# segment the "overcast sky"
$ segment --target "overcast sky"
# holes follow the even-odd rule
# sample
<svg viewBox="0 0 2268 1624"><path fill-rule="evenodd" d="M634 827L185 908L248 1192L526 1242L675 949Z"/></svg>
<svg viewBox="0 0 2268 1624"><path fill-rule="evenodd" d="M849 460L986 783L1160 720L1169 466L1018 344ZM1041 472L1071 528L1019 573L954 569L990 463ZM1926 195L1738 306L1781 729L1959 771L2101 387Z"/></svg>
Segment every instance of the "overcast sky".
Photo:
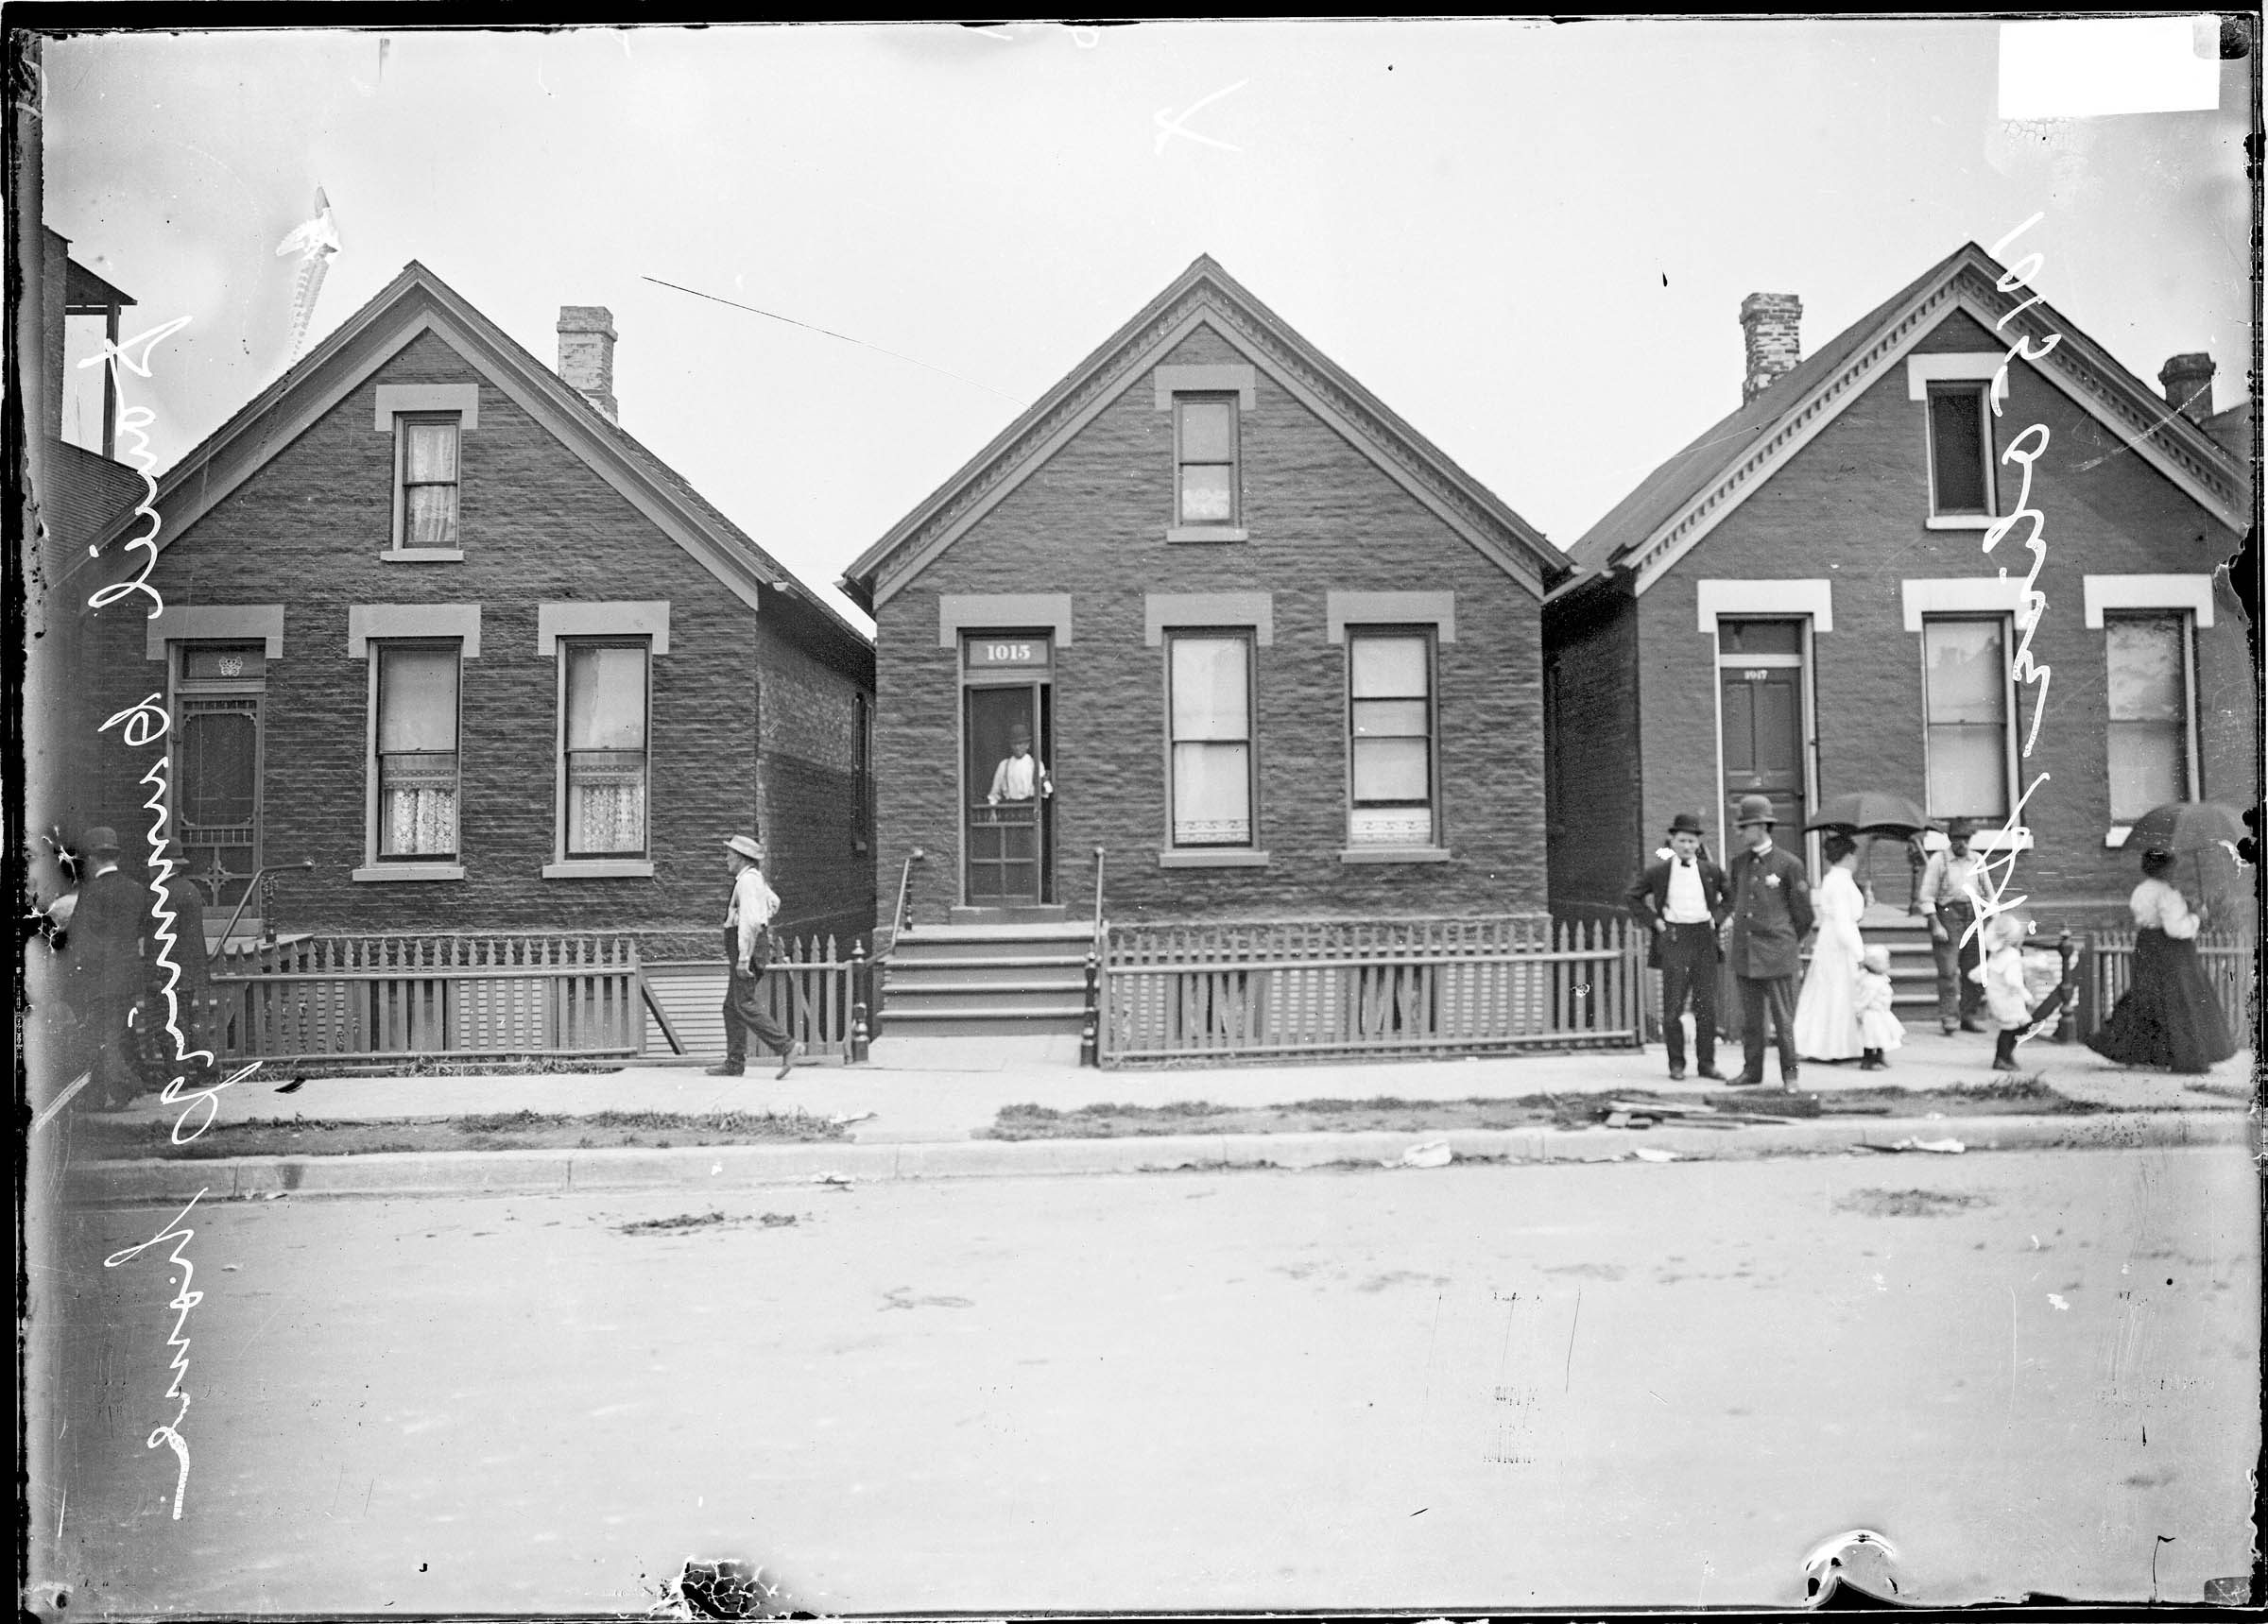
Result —
<svg viewBox="0 0 2268 1624"><path fill-rule="evenodd" d="M187 316L128 397L154 409L160 456L177 459L284 368L293 266L274 250L325 188L344 242L320 293L312 344L418 259L547 362L561 303L612 310L621 422L804 579L822 586L1202 252L1206 252L1557 544L1569 545L1655 464L1738 402L1743 295L1797 293L1808 350L1967 239L1988 247L2030 215L2040 287L2064 315L2147 380L2173 352L2210 350L2220 405L2242 400L2250 346L2247 64L2200 70L2219 110L2001 120L1999 23L1900 21L1232 24L1120 27L770 27L82 35L46 46L44 214L80 260L139 299L126 332ZM857 345L658 285L653 277L861 340Z"/></svg>

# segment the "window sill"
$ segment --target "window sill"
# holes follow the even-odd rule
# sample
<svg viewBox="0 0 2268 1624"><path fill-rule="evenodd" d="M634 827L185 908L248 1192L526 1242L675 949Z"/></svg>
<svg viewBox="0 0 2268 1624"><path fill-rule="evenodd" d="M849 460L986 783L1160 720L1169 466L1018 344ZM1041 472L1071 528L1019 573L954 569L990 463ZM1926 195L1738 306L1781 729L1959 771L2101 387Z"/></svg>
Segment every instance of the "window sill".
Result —
<svg viewBox="0 0 2268 1624"><path fill-rule="evenodd" d="M359 867L352 873L353 882L421 881L426 880L463 880L466 871L461 863L403 863Z"/></svg>
<svg viewBox="0 0 2268 1624"><path fill-rule="evenodd" d="M1958 515L1939 516L1933 515L1925 520L1925 527L1933 530L1985 530L2002 521L1998 517L1989 515Z"/></svg>
<svg viewBox="0 0 2268 1624"><path fill-rule="evenodd" d="M1160 868L1197 868L1264 867L1269 865L1269 856L1265 851L1246 849L1161 849L1157 857Z"/></svg>
<svg viewBox="0 0 2268 1624"><path fill-rule="evenodd" d="M2107 830L2104 838L2103 845L2107 849L2122 849L2130 836L2132 825L2128 824L2119 824Z"/></svg>
<svg viewBox="0 0 2268 1624"><path fill-rule="evenodd" d="M572 859L544 863L541 870L541 879L550 880L624 878L652 878L655 864L649 860L617 859Z"/></svg>
<svg viewBox="0 0 2268 1624"><path fill-rule="evenodd" d="M1221 543L1243 542L1248 540L1248 531L1240 527L1219 526L1168 526L1164 532L1164 539L1170 543Z"/></svg>
<svg viewBox="0 0 2268 1624"><path fill-rule="evenodd" d="M463 550L456 548L393 548L378 554L379 561L415 563L462 562L464 558Z"/></svg>
<svg viewBox="0 0 2268 1624"><path fill-rule="evenodd" d="M1979 829L1971 836L1969 844L1971 851L1987 852L2006 850L2029 850L2034 848L2034 837L2029 828L2019 829L2012 832L1997 829Z"/></svg>
<svg viewBox="0 0 2268 1624"><path fill-rule="evenodd" d="M1340 854L1340 863L1353 864L1445 863L1452 860L1452 852L1447 848L1433 846L1381 846L1345 848Z"/></svg>

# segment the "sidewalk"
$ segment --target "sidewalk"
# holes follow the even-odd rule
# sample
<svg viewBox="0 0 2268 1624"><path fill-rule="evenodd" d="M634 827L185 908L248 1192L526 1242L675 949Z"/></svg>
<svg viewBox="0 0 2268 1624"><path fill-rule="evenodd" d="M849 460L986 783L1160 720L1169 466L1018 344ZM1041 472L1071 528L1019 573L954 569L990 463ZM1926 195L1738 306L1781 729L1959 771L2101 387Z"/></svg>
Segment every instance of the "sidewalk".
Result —
<svg viewBox="0 0 2268 1624"><path fill-rule="evenodd" d="M868 1066L806 1065L782 1084L759 1068L741 1079L710 1078L695 1068L635 1067L596 1075L315 1078L284 1096L288 1073L259 1072L220 1095L218 1121L430 1120L494 1113L801 1111L822 1117L872 1114L839 1142L645 1150L459 1152L90 1165L73 1170L72 1190L97 1199L163 1199L205 1186L218 1192L399 1193L455 1190L802 1183L830 1174L848 1179L1143 1171L1159 1167L1389 1160L1424 1137L1445 1137L1458 1154L1536 1161L1615 1159L1643 1148L1683 1155L1748 1156L1953 1137L1978 1149L2047 1145L2245 1142L2251 1135L2251 1053L2242 1051L2203 1078L2183 1078L2115 1068L2080 1044L2027 1043L2019 1060L2062 1094L2106 1107L2103 1115L1929 1119L1925 1101L1908 1118L1847 1117L1733 1129L1466 1130L1432 1136L1354 1132L1002 1142L982 1137L1003 1106L1029 1102L1063 1110L1104 1102L1153 1106L1189 1100L1246 1107L1319 1099L1428 1101L1645 1091L1676 1100L1722 1090L1716 1082L1669 1082L1662 1050L1176 1070L1080 1068L1077 1037L879 1039ZM1884 1072L1860 1072L1854 1065L1805 1065L1798 1088L1820 1095L1885 1086L1919 1090L1992 1083L1990 1035L1914 1034ZM166 1120L178 1114L149 1095L110 1120ZM1741 1091L1768 1113L1774 1089Z"/></svg>

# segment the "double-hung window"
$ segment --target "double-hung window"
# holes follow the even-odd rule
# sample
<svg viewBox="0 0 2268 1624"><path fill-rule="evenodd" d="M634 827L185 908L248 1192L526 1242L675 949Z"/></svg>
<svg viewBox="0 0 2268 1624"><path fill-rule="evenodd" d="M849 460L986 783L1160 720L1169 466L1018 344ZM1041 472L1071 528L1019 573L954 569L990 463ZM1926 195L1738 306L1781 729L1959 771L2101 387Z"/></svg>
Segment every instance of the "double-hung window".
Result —
<svg viewBox="0 0 2268 1624"><path fill-rule="evenodd" d="M375 751L379 807L377 854L379 862L454 860L458 850L460 766L458 754L460 643L413 643L375 644Z"/></svg>
<svg viewBox="0 0 2268 1624"><path fill-rule="evenodd" d="M1927 387L1932 517L1951 519L1990 517L1994 513L1990 428L1992 420L1987 399L1988 382L1931 383Z"/></svg>
<svg viewBox="0 0 2268 1624"><path fill-rule="evenodd" d="M1349 846L1430 846L1435 843L1436 761L1433 639L1425 629L1348 630L1349 798Z"/></svg>
<svg viewBox="0 0 2268 1624"><path fill-rule="evenodd" d="M1255 756L1253 745L1252 635L1245 631L1171 632L1168 641L1172 844L1177 847L1249 847L1254 845Z"/></svg>
<svg viewBox="0 0 2268 1624"><path fill-rule="evenodd" d="M2008 816L2014 762L2014 707L2007 647L2009 618L1998 616L1925 616L1922 626L1930 812L1936 818L1961 817L1997 822Z"/></svg>
<svg viewBox="0 0 2268 1624"><path fill-rule="evenodd" d="M2189 616L2181 612L2105 615L2107 677L2107 748L2111 818L2114 823L2129 823L2156 805L2191 797L2191 746L2192 704Z"/></svg>
<svg viewBox="0 0 2268 1624"><path fill-rule="evenodd" d="M648 725L648 643L641 641L559 642L563 688L561 772L565 801L565 858L644 858L647 850Z"/></svg>
<svg viewBox="0 0 2268 1624"><path fill-rule="evenodd" d="M457 549L460 418L453 414L397 417L397 512L396 547L401 550Z"/></svg>
<svg viewBox="0 0 2268 1624"><path fill-rule="evenodd" d="M1176 394L1174 403L1177 470L1177 524L1183 526L1235 526L1239 521L1238 429L1239 399L1234 393L1215 394Z"/></svg>

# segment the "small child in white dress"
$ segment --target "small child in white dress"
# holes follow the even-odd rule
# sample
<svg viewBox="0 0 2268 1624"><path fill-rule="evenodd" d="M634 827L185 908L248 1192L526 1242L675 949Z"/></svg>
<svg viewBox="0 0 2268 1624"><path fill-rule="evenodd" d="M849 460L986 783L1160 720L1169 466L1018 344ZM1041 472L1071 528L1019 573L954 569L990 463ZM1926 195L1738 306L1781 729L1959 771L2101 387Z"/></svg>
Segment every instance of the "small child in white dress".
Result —
<svg viewBox="0 0 2268 1624"><path fill-rule="evenodd" d="M1893 988L1889 973L1888 949L1874 945L1864 949L1857 975L1858 990L1854 1000L1863 1051L1860 1068L1863 1071L1887 1068L1885 1051L1902 1046L1903 1026L1892 1012Z"/></svg>
<svg viewBox="0 0 2268 1624"><path fill-rule="evenodd" d="M2004 913L1984 926L1985 951L1983 961L1969 975L1984 987L1987 1009L1999 1032L1992 1069L2003 1071L2020 1070L2014 1054L2019 1033L2034 1020L2020 947L2029 932L2029 923L2019 915Z"/></svg>

